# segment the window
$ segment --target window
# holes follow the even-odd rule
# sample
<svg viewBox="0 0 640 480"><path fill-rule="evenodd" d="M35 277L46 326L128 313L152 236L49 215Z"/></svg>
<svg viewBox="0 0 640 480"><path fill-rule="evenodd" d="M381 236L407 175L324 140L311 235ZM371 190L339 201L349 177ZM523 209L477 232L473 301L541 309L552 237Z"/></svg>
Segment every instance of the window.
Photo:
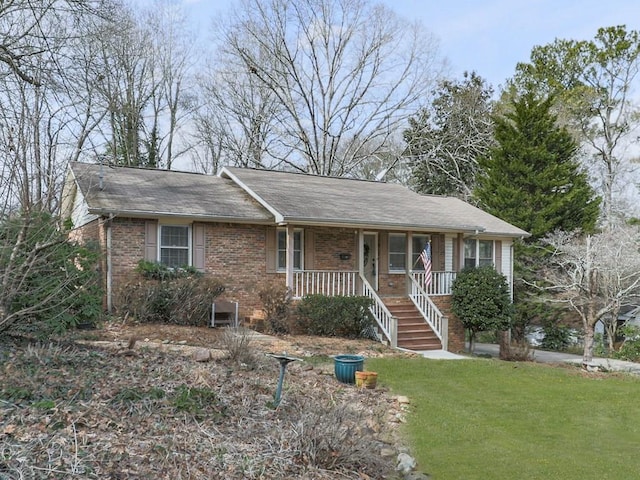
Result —
<svg viewBox="0 0 640 480"><path fill-rule="evenodd" d="M190 226L176 226L160 225L160 240L159 244L160 256L160 263L171 268L176 268L190 265L190 233Z"/></svg>
<svg viewBox="0 0 640 480"><path fill-rule="evenodd" d="M286 270L286 241L287 237L286 233L286 229L278 229L277 234L277 270ZM303 241L302 230L294 230L294 270L302 270L303 260L302 239Z"/></svg>
<svg viewBox="0 0 640 480"><path fill-rule="evenodd" d="M412 254L411 258L412 262L412 269L422 269L423 265L421 260L419 259L420 255L430 238L428 235L421 235L413 234L412 237Z"/></svg>
<svg viewBox="0 0 640 480"><path fill-rule="evenodd" d="M389 272L404 272L406 269L406 234L389 234Z"/></svg>
<svg viewBox="0 0 640 480"><path fill-rule="evenodd" d="M490 240L486 240L466 239L464 243L464 268L488 265L494 265L493 250L494 250L493 246L494 242Z"/></svg>

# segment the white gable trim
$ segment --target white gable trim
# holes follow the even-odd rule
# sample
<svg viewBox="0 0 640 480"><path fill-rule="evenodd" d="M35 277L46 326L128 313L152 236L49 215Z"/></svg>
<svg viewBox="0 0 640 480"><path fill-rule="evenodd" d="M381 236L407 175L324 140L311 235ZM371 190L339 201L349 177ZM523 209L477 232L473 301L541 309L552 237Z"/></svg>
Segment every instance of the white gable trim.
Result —
<svg viewBox="0 0 640 480"><path fill-rule="evenodd" d="M266 209L273 215L277 224L281 224L285 223L285 219L283 214L277 210L265 200L261 197L244 183L235 175L229 171L226 167L223 167L219 174L220 177L225 177L230 179L246 192Z"/></svg>

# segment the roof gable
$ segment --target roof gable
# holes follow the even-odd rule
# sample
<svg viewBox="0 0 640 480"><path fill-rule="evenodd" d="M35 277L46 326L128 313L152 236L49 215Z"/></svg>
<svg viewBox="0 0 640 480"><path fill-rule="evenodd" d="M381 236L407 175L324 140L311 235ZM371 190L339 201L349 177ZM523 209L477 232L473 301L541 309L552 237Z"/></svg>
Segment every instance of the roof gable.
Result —
<svg viewBox="0 0 640 480"><path fill-rule="evenodd" d="M74 162L69 165L74 179L86 201L89 213L155 217L162 216L185 217L223 221L272 223L274 218L247 194L230 180L210 175L172 171L123 167L113 167Z"/></svg>

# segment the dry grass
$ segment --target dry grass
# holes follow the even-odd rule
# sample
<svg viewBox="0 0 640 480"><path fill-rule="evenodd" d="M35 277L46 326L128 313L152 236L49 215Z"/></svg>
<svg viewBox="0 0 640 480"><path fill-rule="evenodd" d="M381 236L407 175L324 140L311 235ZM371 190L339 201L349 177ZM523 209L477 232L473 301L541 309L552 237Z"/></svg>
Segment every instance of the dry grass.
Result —
<svg viewBox="0 0 640 480"><path fill-rule="evenodd" d="M116 349L70 344L35 345L0 339L0 462L0 479L76 479L276 479L393 478L393 459L380 457L381 448L388 447L393 435L384 419L394 402L381 390L363 390L341 384L325 371L296 362L287 371L282 402L276 410L271 407L278 376L278 364L256 350L251 365L223 358L207 363L198 363L187 357L151 348L143 341L123 343Z"/></svg>

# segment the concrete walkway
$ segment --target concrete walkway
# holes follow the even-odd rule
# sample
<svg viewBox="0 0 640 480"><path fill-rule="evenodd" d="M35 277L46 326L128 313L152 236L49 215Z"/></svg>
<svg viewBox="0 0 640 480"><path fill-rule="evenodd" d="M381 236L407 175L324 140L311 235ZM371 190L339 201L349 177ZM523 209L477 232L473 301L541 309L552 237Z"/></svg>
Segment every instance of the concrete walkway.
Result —
<svg viewBox="0 0 640 480"><path fill-rule="evenodd" d="M598 367L607 371L614 371L631 373L635 375L640 375L640 364L633 362L606 358L594 357L589 366ZM533 361L543 363L569 363L578 365L582 365L582 356L559 352L553 352L533 349ZM475 349L475 355L483 354L498 358L499 354L499 345L495 344L485 344L477 343Z"/></svg>
<svg viewBox="0 0 640 480"><path fill-rule="evenodd" d="M606 358L595 357L589 365L595 368L599 368L606 371L616 371L629 373L640 376L640 363L631 362ZM578 365L582 365L582 356L578 355L559 352L553 352L533 349L533 361L541 363L568 363ZM445 350L433 350L429 351L422 351L416 352L429 359L443 359L447 360L470 359L478 358L470 355L461 355L449 352ZM489 355L495 358L499 358L499 345L478 343L475 347L475 355Z"/></svg>

